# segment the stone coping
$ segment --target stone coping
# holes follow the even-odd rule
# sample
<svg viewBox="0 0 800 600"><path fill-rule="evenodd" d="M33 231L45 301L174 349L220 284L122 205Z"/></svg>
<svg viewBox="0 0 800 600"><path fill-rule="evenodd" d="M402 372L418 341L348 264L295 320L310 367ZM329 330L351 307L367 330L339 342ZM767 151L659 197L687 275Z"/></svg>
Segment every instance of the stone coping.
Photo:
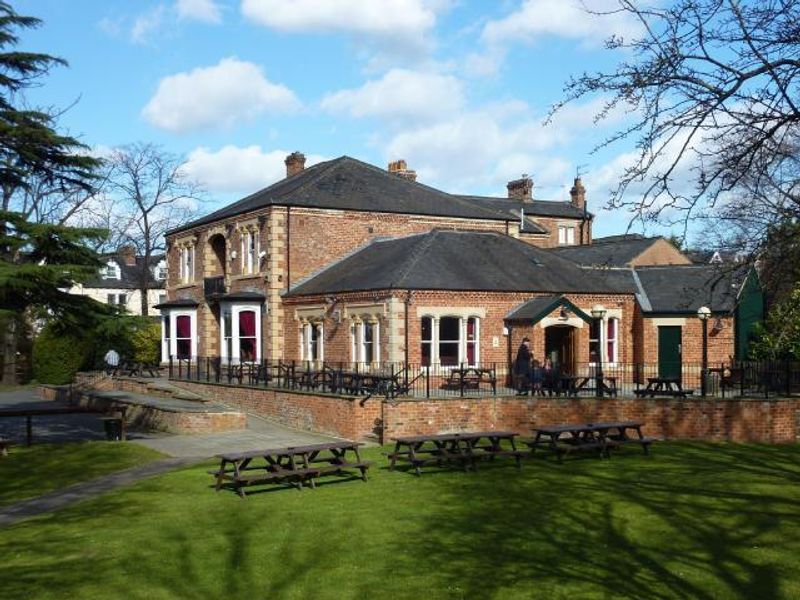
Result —
<svg viewBox="0 0 800 600"><path fill-rule="evenodd" d="M205 403L199 406L196 401L154 398L142 395L118 391L84 391L83 395L89 398L112 401L127 404L146 407L166 412L183 413L232 413L239 412L219 404Z"/></svg>
<svg viewBox="0 0 800 600"><path fill-rule="evenodd" d="M334 394L312 390L294 390L281 388L250 386L245 386L220 382L190 381L184 380L170 379L177 383L183 383L197 385L221 387L239 390L244 390L263 391L277 393L287 393L344 400L348 401L363 400L367 396L359 396ZM370 400L376 399L385 400L384 396L371 396Z"/></svg>

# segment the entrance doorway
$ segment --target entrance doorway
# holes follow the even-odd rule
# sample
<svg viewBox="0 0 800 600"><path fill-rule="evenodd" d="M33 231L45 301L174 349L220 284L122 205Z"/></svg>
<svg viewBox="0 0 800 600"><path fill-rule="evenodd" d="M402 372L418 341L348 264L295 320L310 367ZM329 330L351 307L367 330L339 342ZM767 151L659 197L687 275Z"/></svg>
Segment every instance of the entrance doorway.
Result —
<svg viewBox="0 0 800 600"><path fill-rule="evenodd" d="M658 363L659 377L666 378L681 379L682 350L682 339L680 326L658 326Z"/></svg>
<svg viewBox="0 0 800 600"><path fill-rule="evenodd" d="M550 358L556 371L572 374L576 373L576 354L575 349L576 329L568 325L556 325L545 328L545 356Z"/></svg>

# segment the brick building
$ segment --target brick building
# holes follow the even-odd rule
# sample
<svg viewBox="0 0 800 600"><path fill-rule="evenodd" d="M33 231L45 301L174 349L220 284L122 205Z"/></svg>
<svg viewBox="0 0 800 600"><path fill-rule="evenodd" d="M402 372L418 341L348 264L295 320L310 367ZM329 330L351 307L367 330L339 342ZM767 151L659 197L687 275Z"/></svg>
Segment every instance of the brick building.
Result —
<svg viewBox="0 0 800 600"><path fill-rule="evenodd" d="M394 161L386 171L346 156L304 169L304 155L295 152L286 158L287 178L168 234L168 301L161 303L164 357L210 356L233 362L271 359L378 363L387 361L442 364L490 362L505 363L523 335L533 338L534 355L550 355L563 366L590 363L600 357L606 362L699 361L696 308L704 304L712 310L711 360L724 360L734 353L734 325L739 289L733 274L712 266L690 266L687 258L663 239L627 236L592 241L592 214L586 210L586 191L580 179L575 180L569 201L534 200L532 179L525 177L508 183L508 198L453 195L419 183L404 161ZM589 315L597 303L607 308L601 324Z"/></svg>

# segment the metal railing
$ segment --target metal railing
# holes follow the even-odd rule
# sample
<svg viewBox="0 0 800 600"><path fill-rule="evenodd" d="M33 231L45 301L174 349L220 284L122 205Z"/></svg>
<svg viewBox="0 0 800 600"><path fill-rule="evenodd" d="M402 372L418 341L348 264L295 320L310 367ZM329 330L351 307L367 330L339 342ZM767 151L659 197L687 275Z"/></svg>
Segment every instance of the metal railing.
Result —
<svg viewBox="0 0 800 600"><path fill-rule="evenodd" d="M237 362L207 356L188 358L171 357L167 365L170 379L341 395L371 397L449 398L525 394L544 396L662 397L677 396L690 398L713 397L760 397L789 396L800 392L800 363L787 361L742 361L730 363L710 363L706 369L699 363L666 364L640 363L613 363L600 366L590 363L580 363L568 368L533 368L519 374L513 366L502 363L461 364L453 365L384 362L379 364L269 360Z"/></svg>

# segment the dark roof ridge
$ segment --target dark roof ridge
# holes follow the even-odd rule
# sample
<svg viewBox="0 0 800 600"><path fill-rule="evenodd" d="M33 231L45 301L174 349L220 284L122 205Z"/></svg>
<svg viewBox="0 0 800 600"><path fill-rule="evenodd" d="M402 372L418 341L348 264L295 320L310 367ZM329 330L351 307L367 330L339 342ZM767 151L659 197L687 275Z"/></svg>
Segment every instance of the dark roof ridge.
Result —
<svg viewBox="0 0 800 600"><path fill-rule="evenodd" d="M615 244L635 242L654 241L661 239L666 239L660 235L656 236L644 236L627 238L623 238L619 236L615 236L611 235L593 239L592 244L600 245L607 244ZM606 239L608 238L617 238L615 239Z"/></svg>

